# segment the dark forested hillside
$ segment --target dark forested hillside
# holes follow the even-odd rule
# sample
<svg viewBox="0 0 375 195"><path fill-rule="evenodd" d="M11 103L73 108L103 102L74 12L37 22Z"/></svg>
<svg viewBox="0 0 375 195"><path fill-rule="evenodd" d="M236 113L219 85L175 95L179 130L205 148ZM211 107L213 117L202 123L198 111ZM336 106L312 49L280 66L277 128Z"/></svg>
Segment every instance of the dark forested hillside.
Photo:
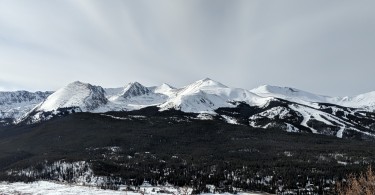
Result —
<svg viewBox="0 0 375 195"><path fill-rule="evenodd" d="M37 170L57 161L75 162L80 161L88 162L95 175L111 178L106 185L113 187L120 184L138 185L148 180L151 184L163 184L168 183L180 186L193 186L196 192L205 191L208 184L215 185L219 191L234 191L238 188L249 190L257 190L275 193L287 189L302 190L312 190L318 193L322 193L325 186L327 191L333 186L332 182L341 178L352 172L357 172L375 161L375 143L367 141L340 139L332 137L307 133L289 133L275 129L259 129L243 125L231 125L218 119L210 120L199 120L195 118L197 114L188 114L178 111L159 112L152 108L129 112L112 112L103 114L83 113L77 113L57 118L37 124L0 127L0 166L2 180L13 180L54 179L55 175L44 172L33 176L22 174L10 175L8 170L20 170L30 168ZM70 178L64 176L65 181Z"/></svg>

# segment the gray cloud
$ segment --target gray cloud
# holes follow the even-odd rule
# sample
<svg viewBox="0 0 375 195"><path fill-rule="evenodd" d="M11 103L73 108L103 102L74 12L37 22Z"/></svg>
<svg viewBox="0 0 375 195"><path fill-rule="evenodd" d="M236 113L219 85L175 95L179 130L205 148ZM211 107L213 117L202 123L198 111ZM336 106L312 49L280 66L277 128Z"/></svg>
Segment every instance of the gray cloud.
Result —
<svg viewBox="0 0 375 195"><path fill-rule="evenodd" d="M0 0L0 76L2 89L11 89L18 86L31 90L54 90L74 80L79 80L109 87L120 86L132 81L138 81L147 85L159 84L165 82L180 86L201 78L210 77L231 86L251 89L261 84L269 84L295 87L321 94L334 95L351 95L375 90L373 74L375 70L373 52L375 48L375 2L368 0L358 1L326 0L308 1L291 0L281 1L209 0L201 1L163 0L159 1L145 0L130 1L114 0L110 1L88 0L51 1L45 0L28 1L24 0L9 1ZM11 87L8 83L18 83Z"/></svg>

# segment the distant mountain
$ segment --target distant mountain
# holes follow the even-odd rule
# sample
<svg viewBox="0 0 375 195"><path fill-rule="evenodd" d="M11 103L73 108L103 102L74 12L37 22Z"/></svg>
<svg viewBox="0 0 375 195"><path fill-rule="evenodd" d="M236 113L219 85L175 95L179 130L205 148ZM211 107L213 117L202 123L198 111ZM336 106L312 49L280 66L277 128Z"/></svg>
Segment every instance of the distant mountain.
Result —
<svg viewBox="0 0 375 195"><path fill-rule="evenodd" d="M25 91L15 91L13 92L0 92L0 124L5 124L13 122L15 119L19 119L21 118L29 112L36 106L45 100L48 96L52 94L54 92L34 92L36 93Z"/></svg>
<svg viewBox="0 0 375 195"><path fill-rule="evenodd" d="M327 103L330 102L331 97L319 95L297 89L288 87L282 87L267 85L263 85L251 90L251 92L263 97L274 97L287 100L289 101L307 104L317 102L323 103Z"/></svg>
<svg viewBox="0 0 375 195"><path fill-rule="evenodd" d="M185 112L202 113L200 112L214 113L215 110L221 107L235 107L237 102L245 102L251 105L263 106L270 98L263 98L256 95L247 90L243 89L235 88L230 88L218 82L212 80L208 78L200 80L193 83L176 91L175 94L164 103L159 106L161 110L174 109L180 110Z"/></svg>
<svg viewBox="0 0 375 195"><path fill-rule="evenodd" d="M105 96L105 92L103 88L98 86L93 86L93 85L77 81L72 83L71 83L64 87L58 90L49 96L41 105L36 108L37 111L53 111L59 108L79 107L83 112L93 111L98 108L106 104L107 104L108 100Z"/></svg>
<svg viewBox="0 0 375 195"><path fill-rule="evenodd" d="M148 88L144 86L137 82L133 82L135 83L129 83L124 89L123 93L120 95L124 98L128 98L128 99L139 96L146 95L150 94L151 92Z"/></svg>
<svg viewBox="0 0 375 195"><path fill-rule="evenodd" d="M253 190L271 193L310 192L317 194L336 194L331 191L338 182L347 175L375 162L375 91L353 97L333 97L316 94L294 88L264 85L251 90L229 87L219 82L206 78L177 89L167 84L157 86L145 86L135 81L117 88L107 88L77 81L69 84L54 92L0 92L0 181L18 181L49 180L114 189L124 186L140 186L144 183L159 185L192 186L196 194L212 189L217 193Z"/></svg>
<svg viewBox="0 0 375 195"><path fill-rule="evenodd" d="M251 92L263 97L274 97L294 102L311 105L311 103L325 103L334 104L347 107L356 108L362 109L368 111L375 111L375 91L363 94L358 95L353 97L334 97L319 95L293 88L287 87L281 87L275 86L265 85L251 90Z"/></svg>
<svg viewBox="0 0 375 195"><path fill-rule="evenodd" d="M336 103L336 104L348 107L359 108L369 111L375 111L375 91L373 91L371 92L362 94L352 97L335 98L333 99L337 100L332 103Z"/></svg>
<svg viewBox="0 0 375 195"><path fill-rule="evenodd" d="M129 83L123 87L102 89L102 87L76 81L54 92L40 92L32 93L23 91L19 92L0 92L0 116L3 124L17 123L21 122L34 123L75 112L90 112L94 113L119 112L143 109L147 107L156 107L160 112L170 110L178 110L187 113L197 113L203 121L217 116L228 123L245 125L260 128L278 128L285 131L294 132L306 132L350 138L371 139L375 138L375 91L353 97L334 97L319 95L293 88L266 85L250 90L229 87L219 82L206 78L180 88L174 88L167 84L163 84L159 86L147 87L137 82Z"/></svg>

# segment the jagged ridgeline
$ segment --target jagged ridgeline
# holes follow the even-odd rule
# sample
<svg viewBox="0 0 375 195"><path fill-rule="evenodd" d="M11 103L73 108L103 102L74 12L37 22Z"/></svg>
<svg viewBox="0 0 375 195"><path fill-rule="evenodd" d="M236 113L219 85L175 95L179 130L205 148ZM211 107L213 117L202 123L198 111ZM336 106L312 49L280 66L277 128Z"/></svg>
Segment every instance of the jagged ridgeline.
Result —
<svg viewBox="0 0 375 195"><path fill-rule="evenodd" d="M157 107L159 111L172 110L179 110L186 113L201 113L204 119L215 117L220 117L229 123L245 125L260 128L277 128L283 131L310 133L328 135L343 138L374 139L375 132L375 116L374 112L375 104L375 91L353 97L332 97L318 95L292 88L269 86L262 86L252 90L231 88L210 79L203 79L181 88L174 88L167 84L155 87L146 87L137 82L131 83L119 88L104 88L81 82L73 82L55 92L39 92L33 93L21 91L17 92L0 92L0 124L5 125L24 123L31 124L71 113L80 112L103 113L113 111L128 111L137 110L148 107Z"/></svg>
<svg viewBox="0 0 375 195"><path fill-rule="evenodd" d="M104 88L81 82L74 82L54 92L0 92L1 125L0 130L0 164L2 180L20 180L25 181L47 179L101 186L107 188L117 188L121 185L139 185L146 181L154 185L172 184L178 186L192 186L196 192L208 191L212 184L217 192L232 192L238 190L257 190L275 193L289 190L296 191L310 190L320 194L332 192L334 182L353 172L357 172L374 161L375 147L374 137L375 133L374 92L353 97L331 97L317 95L292 88L264 86L251 90L231 88L210 79L203 79L181 88L175 88L165 84L155 87L146 87L136 82L117 88Z"/></svg>

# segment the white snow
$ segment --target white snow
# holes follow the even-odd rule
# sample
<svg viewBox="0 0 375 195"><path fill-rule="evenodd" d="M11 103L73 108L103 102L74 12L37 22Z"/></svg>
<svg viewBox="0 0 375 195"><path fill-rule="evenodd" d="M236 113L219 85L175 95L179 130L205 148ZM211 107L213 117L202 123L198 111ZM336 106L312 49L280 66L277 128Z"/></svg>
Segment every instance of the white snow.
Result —
<svg viewBox="0 0 375 195"><path fill-rule="evenodd" d="M207 78L206 79L200 80L193 83L176 91L176 94L170 98L164 103L160 105L161 110L165 110L173 108L175 109L179 109L185 112L202 113L214 113L214 110L220 107L236 107L232 102L245 102L251 105L264 106L269 100L269 98L263 98L259 96L254 94L247 90L236 88L230 88L220 83Z"/></svg>
<svg viewBox="0 0 375 195"><path fill-rule="evenodd" d="M106 114L102 114L100 115L108 117L118 120L128 120L131 118L127 117L118 117Z"/></svg>
<svg viewBox="0 0 375 195"><path fill-rule="evenodd" d="M108 190L104 190L94 187L89 187L74 185L70 185L59 183L44 181L38 181L40 182L28 183L23 183L19 182L15 183L0 183L0 194L24 194L37 195L41 194L46 195L73 195L77 194L84 195L109 195L124 194L124 192L118 191ZM133 193L136 194L138 193Z"/></svg>
<svg viewBox="0 0 375 195"><path fill-rule="evenodd" d="M102 105L106 104L105 92L102 88L97 86L93 86L89 84L77 81L72 83L71 83L64 87L60 89L48 97L45 102L43 102L37 110L42 111L51 111L56 110L59 108L76 107L80 107L82 111L91 111Z"/></svg>
<svg viewBox="0 0 375 195"><path fill-rule="evenodd" d="M0 96L0 120L11 116L22 120L31 111L41 112L50 111L55 111L60 108L77 107L80 111L87 112L103 113L110 111L127 111L140 109L151 106L158 106L161 111L171 109L175 109L192 113L202 113L216 115L215 110L221 107L235 107L241 102L254 106L265 108L270 102L276 98L284 99L293 102L307 106L302 108L295 107L291 108L301 114L304 118L302 125L309 128L314 132L317 131L312 127L308 127L307 123L311 117L328 125L336 126L331 121L337 122L342 127L336 136L341 137L345 126L349 125L349 119L344 121L334 116L317 110L318 109L323 109L324 105L319 105L317 102L334 104L348 107L353 107L353 111L346 111L342 110L338 107L331 107L335 113L339 110L344 112L343 120L358 109L363 110L370 110L375 108L375 92L371 92L353 97L332 97L319 95L293 88L272 86L267 85L256 88L250 91L245 89L235 88L228 87L216 81L206 78L195 82L182 88L174 88L167 84L163 84L156 87L146 87L137 82L129 83L123 87L102 89L102 87L80 82L74 82L60 89L51 95L43 102L43 99L32 102L21 102L10 105L6 104L1 104L1 93ZM275 107L252 116L251 120L258 118L266 117L272 119L279 118L284 119L289 116L289 108ZM40 117L36 116L30 116L34 121L38 121ZM288 126L288 130L293 131L294 127ZM197 117L203 119L206 118L202 115ZM228 122L236 123L231 118ZM249 121L250 125L255 126L257 125Z"/></svg>
<svg viewBox="0 0 375 195"><path fill-rule="evenodd" d="M224 115L220 115L226 120L227 123L232 124L239 124L236 119L229 116Z"/></svg>
<svg viewBox="0 0 375 195"><path fill-rule="evenodd" d="M200 113L197 117L197 119L204 120L213 120L214 118L214 116L210 114L204 113Z"/></svg>
<svg viewBox="0 0 375 195"><path fill-rule="evenodd" d="M334 103L341 105L359 108L369 108L375 105L375 92L364 94L351 98L341 98L318 95L293 88L270 86L267 85L259 87L250 91L243 89L228 87L216 81L206 78L195 82L182 88L176 89L167 84L163 84L157 87L146 87L136 82L130 83L124 87L114 88L108 88L102 91L94 86L85 83L77 82L72 83L52 94L37 110L51 111L64 107L80 107L82 111L99 112L113 111L134 110L150 106L159 106L161 110L165 110L173 108L181 110L185 112L202 113L210 113L215 114L214 110L220 107L234 107L237 102L244 102L250 105L264 107L272 98L279 98L298 103L315 107L319 106L315 102ZM104 100L97 100L97 96L104 96ZM103 101L108 101L107 103L103 103Z"/></svg>
<svg viewBox="0 0 375 195"><path fill-rule="evenodd" d="M53 92L35 92L35 93L24 91L13 91L11 92L0 92L0 119L8 118L12 118L16 120L18 120L24 116L32 110L32 109L45 100L46 97L52 93Z"/></svg>
<svg viewBox="0 0 375 195"><path fill-rule="evenodd" d="M174 194L191 194L191 188L178 188L171 186L158 186L154 187L146 184L142 185L138 191L124 191L126 190L121 188L117 191L113 190L105 190L94 187L75 185L71 184L61 183L46 181L37 181L39 182L27 183L18 182L14 183L8 183L4 182L0 183L0 194L8 195L13 194L46 195L118 195L125 195L123 194L132 195L155 194L165 195ZM246 193L240 192L239 195L260 195L260 193ZM167 191L167 193L157 193L161 190ZM215 194L209 193L204 194L207 195L213 195ZM223 193L229 195L229 193Z"/></svg>
<svg viewBox="0 0 375 195"><path fill-rule="evenodd" d="M109 117L117 120L128 120L139 119L143 119L147 118L145 116L137 115L130 115L126 117L117 117L112 115L106 114L101 114L101 116Z"/></svg>
<svg viewBox="0 0 375 195"><path fill-rule="evenodd" d="M162 84L162 85L155 87L154 91L153 89L154 93L156 93L163 94L169 97L173 96L175 93L175 88L165 83Z"/></svg>
<svg viewBox="0 0 375 195"><path fill-rule="evenodd" d="M373 91L371 92L362 94L352 97L348 97L338 98L336 99L337 103L335 104L341 105L346 107L361 108L365 110L374 111L375 109L375 91Z"/></svg>
<svg viewBox="0 0 375 195"><path fill-rule="evenodd" d="M317 110L303 106L295 105L290 105L289 107L294 110L301 114L302 115L304 119L303 120L301 123L302 126L309 128L312 132L313 133L318 133L317 130L312 128L313 127L308 126L307 122L313 117L315 119L323 122L329 125L332 125L332 123L324 119L320 116L321 112Z"/></svg>
<svg viewBox="0 0 375 195"><path fill-rule="evenodd" d="M259 118L263 118L265 117L271 119L276 119L276 118L280 119L284 119L290 116L289 111L287 108L277 106L270 109L254 115L249 118L250 120L254 120Z"/></svg>
<svg viewBox="0 0 375 195"><path fill-rule="evenodd" d="M159 87L152 87L148 88L144 86L137 82L129 83L129 84L122 88L110 88L106 89L107 97L109 101L107 104L96 110L96 112L116 111L129 110L135 110L150 106L155 106L159 105L167 100L168 96L164 94L168 94L169 90L174 90L166 84Z"/></svg>
<svg viewBox="0 0 375 195"><path fill-rule="evenodd" d="M341 126L339 131L338 131L336 135L338 138L342 138L344 130L345 130L345 126Z"/></svg>
<svg viewBox="0 0 375 195"><path fill-rule="evenodd" d="M265 97L273 97L283 99L294 102L304 104L309 104L315 102L327 102L330 97L326 96L317 95L312 93L306 92L298 89L287 87L281 87L268 85L264 85L251 90L250 91L260 96Z"/></svg>
<svg viewBox="0 0 375 195"><path fill-rule="evenodd" d="M359 108L370 111L375 111L375 91L358 95L353 97L335 97L320 95L315 94L297 89L288 87L283 87L264 85L251 90L250 91L260 96L265 97L273 97L283 99L294 102L302 104L312 106L316 106L312 103L327 103L334 104L346 107Z"/></svg>
<svg viewBox="0 0 375 195"><path fill-rule="evenodd" d="M114 96L118 96L123 92L124 88L125 87L119 87L117 88L104 88L104 89L106 93L106 98L109 99Z"/></svg>
<svg viewBox="0 0 375 195"><path fill-rule="evenodd" d="M291 124L287 123L286 122L287 128L287 130L285 131L290 132L299 132L299 129Z"/></svg>

